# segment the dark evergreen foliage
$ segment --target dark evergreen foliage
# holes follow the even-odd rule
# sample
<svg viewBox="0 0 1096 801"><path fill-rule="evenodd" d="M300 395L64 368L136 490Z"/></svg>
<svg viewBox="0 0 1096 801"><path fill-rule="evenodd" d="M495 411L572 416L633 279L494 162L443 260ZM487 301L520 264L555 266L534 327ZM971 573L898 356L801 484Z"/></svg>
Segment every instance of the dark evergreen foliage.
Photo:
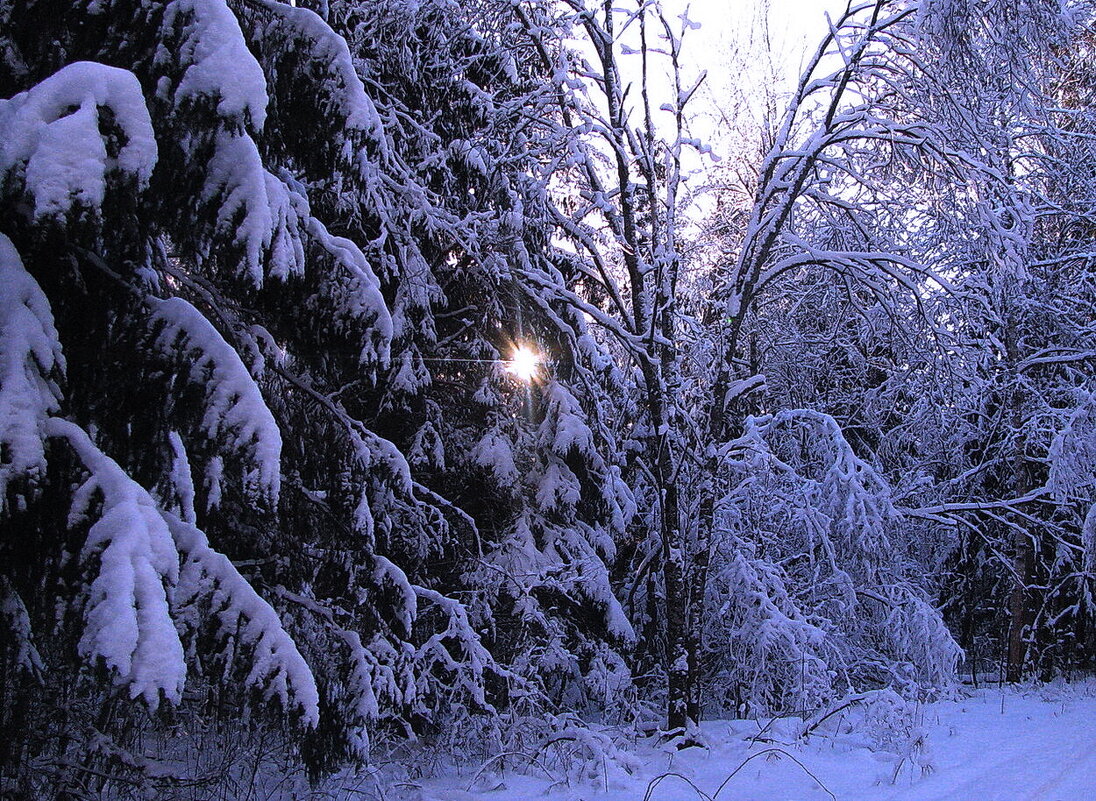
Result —
<svg viewBox="0 0 1096 801"><path fill-rule="evenodd" d="M693 743L701 714L805 712L881 686L921 699L951 686L962 646L971 671L1001 665L1010 679L1093 667L1096 519L1093 282L1092 9L1083 1L1006 0L1000 26L969 0L876 0L838 17L755 164L746 194L723 191L707 223L693 227L688 164L707 155L685 113L697 91L681 62L690 21L642 1L633 11L581 0L0 0L0 732L0 794L5 798L287 796L411 741L485 758L568 740L600 760L609 740L582 727L598 720ZM651 77L657 55L671 64L672 96L664 106ZM639 75L620 59L638 51Z"/></svg>

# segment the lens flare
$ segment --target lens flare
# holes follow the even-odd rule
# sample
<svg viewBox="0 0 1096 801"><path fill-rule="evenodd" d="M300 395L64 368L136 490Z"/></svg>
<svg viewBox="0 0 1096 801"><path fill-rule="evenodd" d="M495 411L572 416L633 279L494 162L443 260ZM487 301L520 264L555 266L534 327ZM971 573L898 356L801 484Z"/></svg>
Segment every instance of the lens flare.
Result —
<svg viewBox="0 0 1096 801"><path fill-rule="evenodd" d="M526 382L531 382L536 375L541 363L541 356L527 346L523 345L516 348L507 362L506 369L519 380Z"/></svg>

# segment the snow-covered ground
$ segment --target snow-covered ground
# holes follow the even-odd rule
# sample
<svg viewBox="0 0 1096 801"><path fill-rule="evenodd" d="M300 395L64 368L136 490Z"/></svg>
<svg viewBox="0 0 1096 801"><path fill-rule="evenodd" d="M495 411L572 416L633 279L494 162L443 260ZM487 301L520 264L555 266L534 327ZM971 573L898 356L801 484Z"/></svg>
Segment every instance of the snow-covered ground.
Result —
<svg viewBox="0 0 1096 801"><path fill-rule="evenodd" d="M474 768L404 785L403 790L425 801L598 801L602 799L637 801L941 801L1096 801L1096 685L1088 683L1013 690L987 689L965 691L962 699L931 704L894 715L857 705L828 719L805 741L795 738L804 725L799 720L708 722L702 727L710 747L673 754L641 741L627 758L605 759L600 772L595 765L584 780L558 768L548 750L530 759L529 775Z"/></svg>

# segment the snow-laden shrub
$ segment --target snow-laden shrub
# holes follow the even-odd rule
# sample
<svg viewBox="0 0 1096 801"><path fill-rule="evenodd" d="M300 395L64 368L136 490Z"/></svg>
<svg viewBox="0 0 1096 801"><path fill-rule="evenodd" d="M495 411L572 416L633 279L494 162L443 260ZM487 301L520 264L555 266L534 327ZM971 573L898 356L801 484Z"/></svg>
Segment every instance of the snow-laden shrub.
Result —
<svg viewBox="0 0 1096 801"><path fill-rule="evenodd" d="M892 503L888 485L871 465L856 456L833 419L823 414L799 410L747 420L745 434L727 448L727 493L719 503L721 525L712 552L704 635L712 702L752 713L812 709L852 691L890 686L910 698L945 687L952 681L960 651L920 588L913 561L907 556L901 517Z"/></svg>

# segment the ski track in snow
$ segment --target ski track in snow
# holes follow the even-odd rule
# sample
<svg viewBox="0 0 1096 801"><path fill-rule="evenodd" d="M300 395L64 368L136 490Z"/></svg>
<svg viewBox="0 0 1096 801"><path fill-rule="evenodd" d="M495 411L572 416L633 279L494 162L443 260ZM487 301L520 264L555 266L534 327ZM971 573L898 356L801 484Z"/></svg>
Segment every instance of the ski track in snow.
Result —
<svg viewBox="0 0 1096 801"><path fill-rule="evenodd" d="M1026 691L982 689L961 700L923 706L923 725L928 746L911 761L903 761L892 784L899 755L870 749L867 737L859 731L838 731L836 725L804 744L794 742L798 721L778 720L767 728L764 735L777 742L748 742L758 731L758 724L746 721L712 721L702 727L710 749L671 754L641 742L634 754L642 766L633 776L609 766L609 777L565 781L560 773L558 784L539 774L477 772L476 768L425 782L416 799L435 801L644 801L650 782L665 772L681 775L664 778L650 794L647 801L763 801L823 801L833 795L840 801L1096 801L1096 685L1064 686ZM803 765L774 752L754 758L717 792L727 776L749 756L777 747ZM804 772L804 768L818 778L825 790Z"/></svg>

